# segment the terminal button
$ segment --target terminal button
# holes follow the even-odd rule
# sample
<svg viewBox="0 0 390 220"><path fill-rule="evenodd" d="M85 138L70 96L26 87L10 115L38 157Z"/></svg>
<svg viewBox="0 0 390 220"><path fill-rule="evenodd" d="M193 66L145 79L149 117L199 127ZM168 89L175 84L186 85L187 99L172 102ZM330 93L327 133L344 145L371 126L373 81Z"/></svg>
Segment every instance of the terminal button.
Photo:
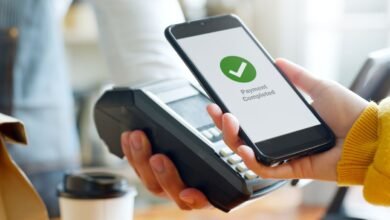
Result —
<svg viewBox="0 0 390 220"><path fill-rule="evenodd" d="M238 154L233 154L232 156L228 158L228 162L232 165L236 164L242 161L242 158L237 155Z"/></svg>
<svg viewBox="0 0 390 220"><path fill-rule="evenodd" d="M258 177L257 174L250 170L248 170L244 175L246 179L250 180L254 179Z"/></svg>
<svg viewBox="0 0 390 220"><path fill-rule="evenodd" d="M213 136L218 137L222 134L221 133L217 128L213 127L208 130Z"/></svg>
<svg viewBox="0 0 390 220"><path fill-rule="evenodd" d="M239 163L236 167L236 170L240 172L243 172L248 170L248 169L244 163L243 162Z"/></svg>
<svg viewBox="0 0 390 220"><path fill-rule="evenodd" d="M207 139L212 140L213 138L213 134L207 130L204 130L201 132Z"/></svg>
<svg viewBox="0 0 390 220"><path fill-rule="evenodd" d="M221 156L226 157L232 155L234 153L229 147L225 147L221 149L219 153L220 153Z"/></svg>

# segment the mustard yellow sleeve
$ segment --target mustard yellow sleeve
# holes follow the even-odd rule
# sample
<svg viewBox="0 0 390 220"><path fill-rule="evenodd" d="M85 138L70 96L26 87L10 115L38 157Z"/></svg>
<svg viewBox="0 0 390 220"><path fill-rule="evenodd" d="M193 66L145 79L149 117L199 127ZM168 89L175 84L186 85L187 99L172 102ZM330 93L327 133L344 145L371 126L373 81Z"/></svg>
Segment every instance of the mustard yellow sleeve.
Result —
<svg viewBox="0 0 390 220"><path fill-rule="evenodd" d="M341 157L337 169L339 185L364 185L364 195L366 200L374 204L390 206L390 98L384 100L378 105L371 103L364 111L355 123L349 132L345 140Z"/></svg>

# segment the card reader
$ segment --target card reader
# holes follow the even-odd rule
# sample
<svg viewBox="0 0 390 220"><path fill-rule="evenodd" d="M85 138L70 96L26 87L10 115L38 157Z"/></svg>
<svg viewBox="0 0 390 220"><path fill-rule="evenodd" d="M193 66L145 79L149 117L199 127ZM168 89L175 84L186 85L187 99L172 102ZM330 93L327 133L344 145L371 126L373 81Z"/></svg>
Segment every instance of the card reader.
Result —
<svg viewBox="0 0 390 220"><path fill-rule="evenodd" d="M288 181L280 180L262 179L246 167L241 158L227 147L223 141L221 131L217 129L206 111L206 106L212 102L199 86L182 79L175 80L169 80L132 88L115 88L105 91L96 104L94 111L94 118L99 135L108 147L110 152L121 158L124 157L120 141L121 133L125 131L139 129L143 130L151 141L153 153L162 153L168 156L174 163L187 186L199 189L206 195L211 204L223 211L227 212L246 201L260 197L283 186Z"/></svg>

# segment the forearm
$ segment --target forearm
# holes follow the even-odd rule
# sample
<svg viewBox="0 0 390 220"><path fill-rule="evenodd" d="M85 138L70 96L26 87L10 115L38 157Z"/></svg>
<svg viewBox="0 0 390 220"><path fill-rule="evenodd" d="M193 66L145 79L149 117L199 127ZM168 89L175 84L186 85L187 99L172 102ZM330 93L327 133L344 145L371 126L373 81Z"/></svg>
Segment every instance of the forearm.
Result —
<svg viewBox="0 0 390 220"><path fill-rule="evenodd" d="M371 203L390 206L390 163L387 162L390 155L390 97L378 106L372 103L366 109L355 123L348 135L344 143L342 156L337 168L338 174L338 183L341 185L364 185L364 194L366 199Z"/></svg>
<svg viewBox="0 0 390 220"><path fill-rule="evenodd" d="M164 30L168 25L185 21L182 12L177 0L118 0L114 1L98 0L90 0L94 5L99 26L100 37L103 50L108 62L109 70L112 75L114 83L118 85L129 85L159 80L169 78L183 77L188 70L186 68L166 40L164 36Z"/></svg>

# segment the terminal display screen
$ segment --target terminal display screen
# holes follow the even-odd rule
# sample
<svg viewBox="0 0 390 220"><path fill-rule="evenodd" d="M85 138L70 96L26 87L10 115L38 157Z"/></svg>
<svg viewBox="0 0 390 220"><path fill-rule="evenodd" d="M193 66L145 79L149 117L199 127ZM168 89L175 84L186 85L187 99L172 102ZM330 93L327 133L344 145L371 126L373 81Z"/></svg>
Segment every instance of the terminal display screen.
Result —
<svg viewBox="0 0 390 220"><path fill-rule="evenodd" d="M195 95L193 96L167 103L168 106L181 116L194 127L198 129L198 130L203 127L214 123L212 121L206 110L207 105L211 103L209 99L203 95Z"/></svg>

